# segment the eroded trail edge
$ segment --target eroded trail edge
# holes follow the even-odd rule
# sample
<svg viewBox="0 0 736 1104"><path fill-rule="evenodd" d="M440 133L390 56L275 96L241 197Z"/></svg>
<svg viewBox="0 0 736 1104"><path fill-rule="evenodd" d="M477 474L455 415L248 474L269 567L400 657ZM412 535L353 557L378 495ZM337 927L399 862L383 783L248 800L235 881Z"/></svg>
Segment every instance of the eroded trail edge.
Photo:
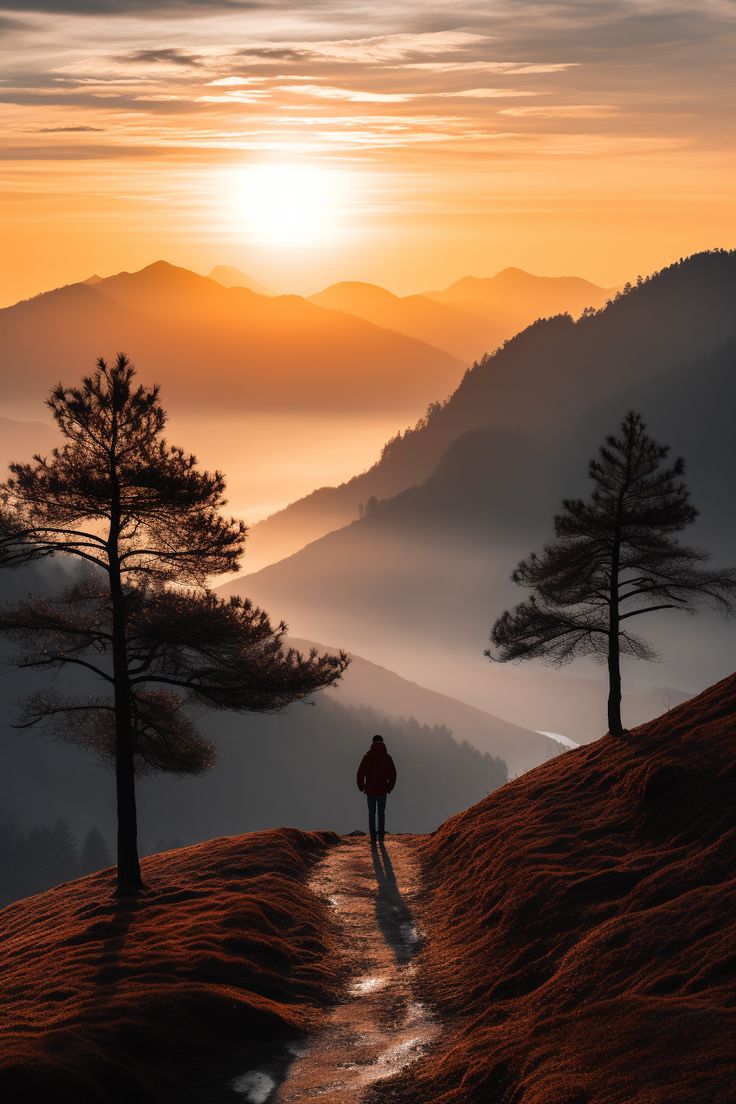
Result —
<svg viewBox="0 0 736 1104"><path fill-rule="evenodd" d="M328 1104L356 1104L370 1085L392 1076L420 1058L439 1031L439 1026L416 992L416 969L412 960L422 942L412 915L412 903L420 888L420 874L411 837L393 837L383 846L371 848L365 837L347 837L318 864L310 881L310 889L328 902L344 935L344 952L350 971L345 999L326 1014L322 1028L295 1058L280 1086L263 1084L259 1094L255 1078L240 1089L247 1100L280 1104L294 1104L314 1097Z"/></svg>

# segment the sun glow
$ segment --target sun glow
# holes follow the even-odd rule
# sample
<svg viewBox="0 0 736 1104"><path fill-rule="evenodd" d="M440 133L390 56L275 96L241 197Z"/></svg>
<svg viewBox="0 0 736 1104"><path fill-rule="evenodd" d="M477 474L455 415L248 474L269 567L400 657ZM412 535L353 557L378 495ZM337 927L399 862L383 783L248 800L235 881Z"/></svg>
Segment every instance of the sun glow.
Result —
<svg viewBox="0 0 736 1104"><path fill-rule="evenodd" d="M250 242L264 246L293 247L327 244L335 236L343 217L345 183L340 172L322 167L296 164L274 163L249 167L232 173L228 183L229 203L234 223Z"/></svg>

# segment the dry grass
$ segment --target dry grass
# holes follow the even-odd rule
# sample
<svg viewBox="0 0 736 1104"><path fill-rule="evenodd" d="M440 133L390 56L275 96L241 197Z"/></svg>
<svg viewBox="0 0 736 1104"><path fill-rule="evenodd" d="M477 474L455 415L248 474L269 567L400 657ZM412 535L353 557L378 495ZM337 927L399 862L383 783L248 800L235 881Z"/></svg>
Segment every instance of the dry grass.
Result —
<svg viewBox="0 0 736 1104"><path fill-rule="evenodd" d="M281 1043L309 1028L318 1009L336 996L338 981L329 965L333 937L326 907L305 888L307 871L338 838L330 833L305 833L285 829L214 841L144 859L145 892L137 902L115 900L112 871L102 872L11 905L0 913L0 974L4 980L0 1014L0 1095L7 1101L53 1100L82 1102L119 1101L134 1104L150 1101L226 1100L228 1076L243 1071L250 1056L261 1055L271 1041Z"/></svg>
<svg viewBox="0 0 736 1104"><path fill-rule="evenodd" d="M433 1056L381 1100L445 1104L721 1104L735 1099L736 1063L736 677L729 678L693 700L620 739L607 737L541 766L445 824L422 845L429 890L423 920L430 937L422 965L424 983L451 1025Z"/></svg>
<svg viewBox="0 0 736 1104"><path fill-rule="evenodd" d="M421 918L430 938L420 960L420 981L448 1024L435 1048L400 1079L379 1084L374 1093L385 1104L727 1104L736 1082L736 806L736 676L620 739L608 738L557 757L448 822L419 843L427 882ZM208 843L145 860L146 892L138 904L116 903L109 871L9 906L0 915L0 968L3 980L0 1092L9 1101L53 1099L58 1103L226 1101L228 1080L266 1050L316 1025L320 1010L343 990L328 909L306 889L306 873L337 836L281 830Z"/></svg>

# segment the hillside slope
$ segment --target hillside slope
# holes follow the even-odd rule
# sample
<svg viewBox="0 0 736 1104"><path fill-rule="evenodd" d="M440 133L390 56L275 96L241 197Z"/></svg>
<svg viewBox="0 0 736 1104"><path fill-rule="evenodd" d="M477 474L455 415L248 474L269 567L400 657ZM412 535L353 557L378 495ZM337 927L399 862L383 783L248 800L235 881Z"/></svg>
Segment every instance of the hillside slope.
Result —
<svg viewBox="0 0 736 1104"><path fill-rule="evenodd" d="M708 1104L732 1100L736 1073L734 978L736 974L736 807L736 676L732 676L684 705L619 739L609 737L545 764L445 824L422 846L429 892L423 918L429 937L422 968L431 995L455 1026L407 1081L379 1094L382 1101L421 1100L441 1104Z"/></svg>
<svg viewBox="0 0 736 1104"><path fill-rule="evenodd" d="M319 1008L335 997L338 981L332 959L332 925L327 907L304 884L310 868L338 838L330 833L308 834L284 830L220 840L143 860L144 894L138 901L115 900L113 871L105 871L7 907L2 912L0 967L4 981L4 998L0 1010L0 1093L7 1104L49 1098L64 1104L117 1104L238 1099L228 1084L271 1046L284 1047L312 1025Z"/></svg>
<svg viewBox="0 0 736 1104"><path fill-rule="evenodd" d="M592 407L610 409L618 396L627 395L615 407L618 422L632 393L657 390L663 393L664 376L686 375L689 390L700 371L700 362L736 338L736 314L732 308L736 289L736 251L717 251L694 255L661 271L609 304L603 311L575 322L566 314L533 324L469 371L448 401L431 409L429 416L388 443L376 465L337 487L322 487L254 526L249 537L253 569L296 552L308 542L357 518L360 505L373 496L383 500L429 478L452 442L478 428L510 432L520 427L536 446L547 447L560 460L579 439L586 452L589 444L579 436ZM679 389L665 400L681 421L691 399L683 401ZM703 391L700 404L718 405L718 396Z"/></svg>
<svg viewBox="0 0 736 1104"><path fill-rule="evenodd" d="M597 667L576 665L572 672L587 675L574 686L567 676L551 672L540 663L492 665L482 655L492 623L501 612L521 600L522 593L509 577L520 559L549 539L552 518L564 494L587 493L584 474L593 449L573 440L550 457L524 435L488 429L472 432L453 442L430 479L377 505L368 515L313 542L289 558L222 586L222 593L243 593L267 609L281 609L295 634L318 640L339 640L349 650L392 669L401 676L462 700L526 729L557 731L581 743L605 730L605 686ZM722 647L731 629L714 616L688 619L674 615L649 617L645 632L666 659L688 669L699 663L694 690L723 674ZM694 498L699 504L703 487L724 486L730 470L699 463L698 452L688 452ZM710 538L720 525L720 543L705 543L722 551L733 545L733 517L723 510L707 518ZM670 669L663 674L644 668L625 680L625 692L633 690L633 679L650 678L687 690L692 682ZM663 695L656 694L649 714L624 701L625 723L650 719L664 707ZM698 386L702 375L693 372L689 388L680 387L680 413L687 415L690 388ZM577 458L577 471L565 482L570 456ZM615 430L619 413L611 413L607 431ZM664 436L656 420L650 428L658 439ZM736 456L734 438L725 446Z"/></svg>

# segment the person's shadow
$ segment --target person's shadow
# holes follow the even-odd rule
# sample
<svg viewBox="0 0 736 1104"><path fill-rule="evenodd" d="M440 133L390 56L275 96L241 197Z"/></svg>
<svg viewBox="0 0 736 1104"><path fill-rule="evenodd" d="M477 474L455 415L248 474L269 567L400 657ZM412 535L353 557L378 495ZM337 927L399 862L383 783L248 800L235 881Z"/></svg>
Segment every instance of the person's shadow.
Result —
<svg viewBox="0 0 736 1104"><path fill-rule="evenodd" d="M392 950L397 961L403 964L411 959L419 950L420 940L410 910L399 889L390 857L385 844L372 847L372 857L377 883L376 902L375 906L377 923L387 943Z"/></svg>

